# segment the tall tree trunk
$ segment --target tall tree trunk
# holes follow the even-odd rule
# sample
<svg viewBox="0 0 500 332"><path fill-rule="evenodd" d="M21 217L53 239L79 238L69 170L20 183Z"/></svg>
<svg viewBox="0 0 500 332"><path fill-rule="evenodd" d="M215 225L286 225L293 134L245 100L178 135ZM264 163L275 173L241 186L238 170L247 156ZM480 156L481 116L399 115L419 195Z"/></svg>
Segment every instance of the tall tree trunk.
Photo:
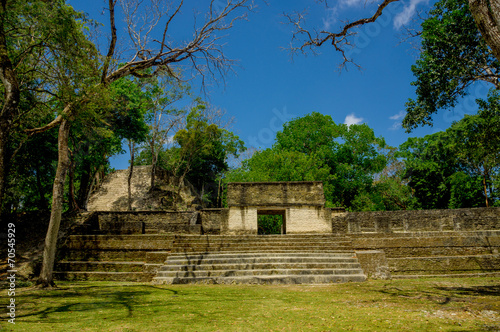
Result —
<svg viewBox="0 0 500 332"><path fill-rule="evenodd" d="M4 193L6 188L7 172L7 150L6 152L7 147L8 131L7 129L4 130L3 126L0 126L0 215L3 210L3 201Z"/></svg>
<svg viewBox="0 0 500 332"><path fill-rule="evenodd" d="M87 199L89 192L91 189L91 179L94 174L93 174L92 170L91 163L84 158L82 163L80 181L80 186L78 192L77 198L77 203L80 209L87 210ZM83 146L82 151L83 154L88 155L89 151L89 146L87 144Z"/></svg>
<svg viewBox="0 0 500 332"><path fill-rule="evenodd" d="M155 183L155 176L156 164L157 160L156 159L155 146L155 142L154 135L151 141L151 149L152 159L151 178L151 190L154 189Z"/></svg>
<svg viewBox="0 0 500 332"><path fill-rule="evenodd" d="M39 209L42 210L47 210L48 208L48 203L45 197L45 192L42 183L40 174L40 170L41 166L39 162L37 162L36 167L36 180L38 192L38 199L39 203L37 204Z"/></svg>
<svg viewBox="0 0 500 332"><path fill-rule="evenodd" d="M489 207L489 203L487 189L486 177L487 175L485 174L487 173L483 174L483 186L484 190L485 198L486 207Z"/></svg>
<svg viewBox="0 0 500 332"><path fill-rule="evenodd" d="M79 211L80 209L79 205L76 199L75 192L75 187L74 183L75 179L75 165L74 156L72 152L70 157L69 176L69 193L70 211Z"/></svg>
<svg viewBox="0 0 500 332"><path fill-rule="evenodd" d="M131 157L128 178L128 210L132 212L132 199L131 188L131 184L133 173L133 169L135 154L135 144L136 143L131 140L129 140L129 148Z"/></svg>
<svg viewBox="0 0 500 332"><path fill-rule="evenodd" d="M5 23L7 7L7 1L3 0L0 3L0 79L4 87L3 105L0 111L0 212L2 211L3 201L3 197L6 186L8 157L7 159L7 144L12 124L13 117L17 110L20 100L20 90L16 74L8 53L7 45L7 41L5 29Z"/></svg>
<svg viewBox="0 0 500 332"><path fill-rule="evenodd" d="M45 242L43 257L42 269L37 283L43 287L49 287L54 285L53 278L53 272L59 229L62 216L63 205L64 185L67 171L70 164L68 146L70 126L70 122L65 118L60 124L58 136L58 163L53 186L52 206L50 220Z"/></svg>
<svg viewBox="0 0 500 332"><path fill-rule="evenodd" d="M500 61L500 0L469 0L469 8L473 17L477 27L486 42L491 49L494 56Z"/></svg>

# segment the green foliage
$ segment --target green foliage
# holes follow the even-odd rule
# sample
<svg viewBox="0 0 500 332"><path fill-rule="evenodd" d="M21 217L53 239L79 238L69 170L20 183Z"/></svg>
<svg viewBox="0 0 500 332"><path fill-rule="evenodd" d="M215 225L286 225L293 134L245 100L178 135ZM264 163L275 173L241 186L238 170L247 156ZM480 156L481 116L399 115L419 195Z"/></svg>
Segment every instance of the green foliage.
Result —
<svg viewBox="0 0 500 332"><path fill-rule="evenodd" d="M421 37L422 43L420 57L412 68L416 81L412 83L416 88L417 100L410 99L407 104L407 114L403 122L403 127L410 131L420 125L432 125L431 116L439 110L453 108L461 97L468 95L468 88L476 81L481 80L495 84L496 88L500 87L497 80L500 76L500 64L491 52L482 38L470 13L467 0L441 0L435 4L428 17L422 24L422 32Z"/></svg>
<svg viewBox="0 0 500 332"><path fill-rule="evenodd" d="M219 128L216 124L210 123L205 114L206 106L204 103L200 103L192 108L187 117L186 122L186 127L180 130L175 134L174 139L178 146L173 148L175 168L175 174L183 178L185 175L198 189L210 184L214 185L218 177L224 172L228 170L228 166L227 161L229 156L238 157L239 153L245 150L244 143L239 138L231 132L223 128ZM213 195L217 195L214 191Z"/></svg>
<svg viewBox="0 0 500 332"><path fill-rule="evenodd" d="M283 216L279 215L259 215L258 218L258 234L261 235L282 234L283 219Z"/></svg>
<svg viewBox="0 0 500 332"><path fill-rule="evenodd" d="M425 209L471 207L484 206L487 199L493 204L499 197L498 188L495 184L498 178L500 167L500 99L498 94L495 90L489 96L487 101L478 100L480 110L477 115L467 115L460 121L455 123L445 132L441 132L421 138L412 138L400 146L400 156L404 157L406 166L405 177L409 178L409 186L414 190L420 206Z"/></svg>
<svg viewBox="0 0 500 332"><path fill-rule="evenodd" d="M137 79L133 80L123 78L116 81L111 84L111 98L113 104L109 113L106 114L108 121L112 123L114 132L119 138L132 140L139 143L145 140L148 132L148 127L145 121L145 117L150 101L146 92L142 88L141 84Z"/></svg>

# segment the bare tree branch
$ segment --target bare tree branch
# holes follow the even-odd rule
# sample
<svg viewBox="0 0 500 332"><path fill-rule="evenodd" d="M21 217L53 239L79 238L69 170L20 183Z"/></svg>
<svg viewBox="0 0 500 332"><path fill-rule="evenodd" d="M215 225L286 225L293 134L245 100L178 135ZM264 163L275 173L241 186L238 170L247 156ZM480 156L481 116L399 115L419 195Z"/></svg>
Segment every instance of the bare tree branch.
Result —
<svg viewBox="0 0 500 332"><path fill-rule="evenodd" d="M382 14L384 10L390 3L400 1L398 0L384 0L378 7L376 11L371 17L357 20L353 22L344 25L340 32L335 33L324 30L318 31L311 31L304 27L306 14L297 12L293 15L289 14L284 14L284 17L289 21L286 23L293 25L295 29L292 38L292 43L289 48L289 51L293 54L298 52L305 53L308 51L315 53L314 49L322 46L325 42L330 42L333 47L342 55L343 60L339 68L344 68L347 63L351 63L359 67L353 61L346 53L346 47L353 45L350 41L349 37L356 35L355 28L366 24L375 22ZM293 41L300 40L299 46L293 46ZM319 1L327 4L327 2L323 0Z"/></svg>
<svg viewBox="0 0 500 332"><path fill-rule="evenodd" d="M224 8L219 11L215 9L215 0L211 0L204 22L199 26L195 28L192 39L188 42L174 46L172 41L168 41L168 32L173 22L178 16L185 1L181 1L171 12L164 15L159 9L159 5L153 8L158 8L158 13L151 13L152 17L148 27L136 25L139 2L120 0L125 12L128 33L135 48L134 56L128 62L106 75L103 79L103 83L107 84L127 75L143 76L146 69L153 68L155 73L159 70L164 70L174 75L171 67L178 64L189 64L196 74L200 75L204 84L206 75L216 80L223 77L235 62L225 57L223 51L220 33L231 29L235 21L244 19L248 11L254 9L253 1L249 0L228 1ZM162 39L149 41L148 37L166 15L166 21L162 33ZM230 15L238 11L243 11L243 14L235 16L228 21Z"/></svg>

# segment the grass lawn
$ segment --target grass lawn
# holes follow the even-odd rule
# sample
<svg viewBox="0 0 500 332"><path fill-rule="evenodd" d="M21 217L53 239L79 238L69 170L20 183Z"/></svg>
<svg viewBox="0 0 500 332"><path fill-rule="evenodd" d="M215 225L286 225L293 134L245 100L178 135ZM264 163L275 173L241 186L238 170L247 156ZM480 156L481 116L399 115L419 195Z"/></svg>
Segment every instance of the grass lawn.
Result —
<svg viewBox="0 0 500 332"><path fill-rule="evenodd" d="M16 307L15 325L6 321L5 309L9 299L5 287L0 293L3 310L0 331L234 331L500 331L500 278L482 278L442 279L394 280L389 281L373 280L362 283L315 285L260 286L256 285L163 285L159 286L143 283L82 282L58 282L59 289L43 290L28 287L16 289L15 299Z"/></svg>

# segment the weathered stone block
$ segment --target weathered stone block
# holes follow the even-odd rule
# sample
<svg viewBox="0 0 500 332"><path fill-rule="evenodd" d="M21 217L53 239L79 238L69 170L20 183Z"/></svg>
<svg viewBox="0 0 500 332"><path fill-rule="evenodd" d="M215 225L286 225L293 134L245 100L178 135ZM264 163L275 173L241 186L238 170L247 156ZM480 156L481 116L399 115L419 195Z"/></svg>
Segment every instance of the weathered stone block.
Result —
<svg viewBox="0 0 500 332"><path fill-rule="evenodd" d="M246 183L228 183L227 199L228 207L245 206L286 206L297 205L324 206L325 201L322 182L250 182Z"/></svg>
<svg viewBox="0 0 500 332"><path fill-rule="evenodd" d="M383 250L366 250L362 251L356 251L356 255L361 266L365 274L368 278L375 279L390 279L391 277L388 263L385 254Z"/></svg>

